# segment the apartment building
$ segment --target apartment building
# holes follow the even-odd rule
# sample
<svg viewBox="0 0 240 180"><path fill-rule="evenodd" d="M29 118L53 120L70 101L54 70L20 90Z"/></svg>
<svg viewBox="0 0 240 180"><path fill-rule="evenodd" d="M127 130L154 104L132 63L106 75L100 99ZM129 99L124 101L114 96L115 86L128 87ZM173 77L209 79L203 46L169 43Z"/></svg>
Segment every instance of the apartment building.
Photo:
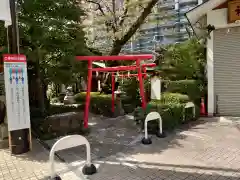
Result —
<svg viewBox="0 0 240 180"><path fill-rule="evenodd" d="M131 41L127 44L126 44L122 50L123 52L127 52L152 50L158 45L177 43L187 40L189 37L188 33L186 29L189 25L187 18L185 17L185 13L195 7L199 4L201 4L203 0L159 0L159 3L153 8L152 13L148 17L146 23L141 26L140 31L135 37L132 37ZM99 19L96 20L96 18L92 13L89 20L93 24L93 28L88 32L95 41L94 44L95 47L100 49L104 47L104 48L111 47L111 43L112 41L106 33L106 29L100 29L104 26L98 27ZM120 7L124 0L117 0L118 4L116 5ZM98 21L96 26L94 26L94 20ZM134 14L136 18L136 14L132 13ZM188 29L191 30L191 28Z"/></svg>
<svg viewBox="0 0 240 180"><path fill-rule="evenodd" d="M156 5L152 13L148 17L148 21L142 26L140 31L142 35L136 39L132 39L131 43L129 43L124 47L123 51L139 51L152 50L158 45L163 45L183 42L189 38L189 36L186 27L188 27L189 23L186 17L185 18L185 13L198 5L202 3L202 0L163 0ZM191 28L188 29L191 30Z"/></svg>

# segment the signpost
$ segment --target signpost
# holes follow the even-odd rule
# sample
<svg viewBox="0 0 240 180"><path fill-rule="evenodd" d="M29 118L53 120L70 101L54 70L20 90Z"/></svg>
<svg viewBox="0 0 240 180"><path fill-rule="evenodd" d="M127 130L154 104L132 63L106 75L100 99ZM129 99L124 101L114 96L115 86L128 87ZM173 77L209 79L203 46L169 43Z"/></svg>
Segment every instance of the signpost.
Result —
<svg viewBox="0 0 240 180"><path fill-rule="evenodd" d="M29 101L28 90L27 69L26 56L24 55L7 54L3 56L4 60L4 76L5 84L6 98L7 114L8 120L9 140L9 144L12 154L21 154L26 152L30 150L31 144L30 118Z"/></svg>
<svg viewBox="0 0 240 180"><path fill-rule="evenodd" d="M155 76L151 78L151 99L154 100L160 100L161 98L161 79L159 77Z"/></svg>
<svg viewBox="0 0 240 180"><path fill-rule="evenodd" d="M229 1L228 2L228 21L229 23L233 23L239 21L240 19L240 1L238 0L231 0Z"/></svg>

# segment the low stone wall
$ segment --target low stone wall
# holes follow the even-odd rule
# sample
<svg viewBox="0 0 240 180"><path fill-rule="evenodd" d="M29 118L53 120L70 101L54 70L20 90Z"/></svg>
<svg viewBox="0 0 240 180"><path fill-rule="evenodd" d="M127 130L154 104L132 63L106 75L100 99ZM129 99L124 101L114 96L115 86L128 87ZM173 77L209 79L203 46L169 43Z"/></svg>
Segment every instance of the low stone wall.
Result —
<svg viewBox="0 0 240 180"><path fill-rule="evenodd" d="M48 134L50 136L54 136L54 137L58 136L62 136L73 133L75 134L80 133L83 131L83 113L81 112L69 112L67 113L58 114L50 116L49 116L42 121L40 126L41 130L41 133L44 135Z"/></svg>

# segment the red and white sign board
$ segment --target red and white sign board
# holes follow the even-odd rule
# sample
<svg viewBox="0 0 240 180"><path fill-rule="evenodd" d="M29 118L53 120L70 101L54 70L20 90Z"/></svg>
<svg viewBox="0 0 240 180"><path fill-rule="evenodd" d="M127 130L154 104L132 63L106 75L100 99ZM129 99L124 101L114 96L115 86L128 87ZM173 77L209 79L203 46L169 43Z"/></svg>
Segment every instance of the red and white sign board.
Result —
<svg viewBox="0 0 240 180"><path fill-rule="evenodd" d="M26 56L24 55L20 55L8 54L4 54L3 57L4 62L25 62L26 64Z"/></svg>
<svg viewBox="0 0 240 180"><path fill-rule="evenodd" d="M5 54L4 56L3 54L4 66L4 78L5 84L6 100L7 112L8 126L8 130L11 131L30 128L30 117L28 87L27 69L26 56L24 55Z"/></svg>

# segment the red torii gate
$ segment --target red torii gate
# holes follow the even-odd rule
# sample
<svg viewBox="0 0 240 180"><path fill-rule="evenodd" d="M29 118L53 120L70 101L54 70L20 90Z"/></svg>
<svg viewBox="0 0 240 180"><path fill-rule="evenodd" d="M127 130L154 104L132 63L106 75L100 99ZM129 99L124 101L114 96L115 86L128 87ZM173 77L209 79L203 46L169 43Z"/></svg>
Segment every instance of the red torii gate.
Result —
<svg viewBox="0 0 240 180"><path fill-rule="evenodd" d="M114 95L115 85L115 76L122 78L129 77L139 77L139 74L126 74L118 75L114 75L113 71L112 73L112 112L114 113L115 106L113 105L115 105L114 101L114 97L115 93ZM142 64L141 66L144 72L144 73L141 74L141 75L144 79L147 78L146 67L154 67L157 65L154 63L149 63L147 64ZM145 108L146 106L146 101L145 97L142 97L142 107Z"/></svg>
<svg viewBox="0 0 240 180"><path fill-rule="evenodd" d="M154 55L149 54L145 54L143 55L132 55L112 56L77 56L76 59L80 61L87 60L88 62L88 79L87 88L86 101L84 115L84 128L88 128L89 107L90 103L90 96L92 80L92 72L94 71L103 72L107 72L126 71L137 70L137 74L139 81L140 94L142 98L142 107L146 109L146 103L145 98L144 87L143 78L142 67L145 74L146 70L146 67L153 67L157 65L154 63L144 64L140 65L142 60L152 59ZM95 61L103 61L101 60L110 61L121 61L125 60L136 61L136 65L124 66L111 67L99 68L93 68L92 66L92 62ZM113 77L112 82L114 79Z"/></svg>

